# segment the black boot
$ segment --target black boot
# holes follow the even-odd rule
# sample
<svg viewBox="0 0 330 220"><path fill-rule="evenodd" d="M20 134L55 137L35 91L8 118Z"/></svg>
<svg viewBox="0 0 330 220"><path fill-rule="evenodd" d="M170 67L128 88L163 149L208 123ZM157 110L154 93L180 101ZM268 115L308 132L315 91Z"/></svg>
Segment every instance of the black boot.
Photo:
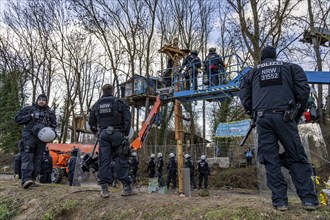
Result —
<svg viewBox="0 0 330 220"><path fill-rule="evenodd" d="M101 197L106 198L108 198L109 197L108 184L102 184L101 187Z"/></svg>
<svg viewBox="0 0 330 220"><path fill-rule="evenodd" d="M125 185L121 194L123 196L137 195L138 194L137 190L132 187L132 185L126 185L126 187Z"/></svg>

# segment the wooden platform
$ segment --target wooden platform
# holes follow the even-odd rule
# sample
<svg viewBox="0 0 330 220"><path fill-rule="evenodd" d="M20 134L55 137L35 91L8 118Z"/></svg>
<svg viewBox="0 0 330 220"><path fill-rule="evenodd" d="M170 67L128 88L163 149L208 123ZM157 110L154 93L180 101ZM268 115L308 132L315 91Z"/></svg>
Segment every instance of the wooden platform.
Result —
<svg viewBox="0 0 330 220"><path fill-rule="evenodd" d="M147 96L146 94L141 94L139 95L135 95L127 97L125 97L125 99L128 103L130 106L139 107L143 107L145 106L147 97L149 97L149 104L152 106L156 100L157 95L155 94Z"/></svg>

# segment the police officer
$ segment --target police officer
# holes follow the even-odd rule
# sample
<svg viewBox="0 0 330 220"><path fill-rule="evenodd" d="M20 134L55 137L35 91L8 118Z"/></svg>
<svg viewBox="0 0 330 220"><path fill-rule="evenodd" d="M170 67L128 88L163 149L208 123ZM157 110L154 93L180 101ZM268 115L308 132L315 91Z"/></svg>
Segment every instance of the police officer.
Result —
<svg viewBox="0 0 330 220"><path fill-rule="evenodd" d="M185 76L186 81L188 81L186 89L189 90L190 90L190 82L189 78L191 78L191 82L195 91L198 87L197 81L198 69L201 68L201 61L199 57L198 56L198 52L197 50L193 50L184 60L181 67L182 68L186 67Z"/></svg>
<svg viewBox="0 0 330 220"><path fill-rule="evenodd" d="M310 90L305 73L301 67L297 65L276 60L276 49L270 45L261 50L261 64L247 73L244 77L242 81L239 95L246 112L251 115L256 114L256 121L258 136L258 159L260 163L265 165L267 181L268 186L272 192L272 203L275 208L285 211L288 205L287 190L287 184L281 172L281 161L279 157L279 146L278 141L281 142L285 150L286 161L291 173L291 177L305 209L310 210L315 210L319 203L313 187L312 174L312 168L299 137L296 120L292 119L294 117L298 120L303 113L306 107ZM299 110L296 116L293 114L296 107ZM288 103L291 103L291 110L288 112Z"/></svg>
<svg viewBox="0 0 330 220"><path fill-rule="evenodd" d="M211 86L217 86L219 83L219 79L218 74L221 72L219 71L224 72L224 65L223 61L220 56L216 53L216 49L214 48L209 48L209 53L206 57L203 63L203 64L205 68L204 76L207 75L208 81L204 82L204 84L208 84ZM223 74L222 74L220 79L220 83L224 83L225 78ZM209 78L211 75L211 81L210 78Z"/></svg>
<svg viewBox="0 0 330 220"><path fill-rule="evenodd" d="M129 156L130 148L128 140L128 136L131 126L131 117L129 105L123 100L113 96L113 86L109 84L105 84L102 88L103 94L101 98L94 104L90 113L89 122L91 130L95 133L99 132L99 157L98 155L99 164L98 179L101 186L101 196L105 198L109 197L109 193L108 188L111 181L109 176L110 170L111 157L117 150L116 164L115 168L117 177L123 184L123 190L121 194L123 196L127 196L137 194L136 190L132 188L132 179L128 176L129 168Z"/></svg>
<svg viewBox="0 0 330 220"><path fill-rule="evenodd" d="M136 152L132 152L130 163L130 173L133 180L133 184L136 184L136 180L138 168L139 162L137 159L137 154Z"/></svg>
<svg viewBox="0 0 330 220"><path fill-rule="evenodd" d="M36 103L31 106L25 107L18 112L15 117L15 122L19 124L24 126L22 133L24 149L22 153L22 166L21 170L22 174L22 185L24 189L28 188L33 184L36 179L40 165L41 156L45 149L46 143L38 138L38 132L44 127L49 127L55 130L56 124L56 117L53 111L51 111L47 104L48 99L46 95L42 94L37 97ZM54 135L55 138L55 132Z"/></svg>
<svg viewBox="0 0 330 220"><path fill-rule="evenodd" d="M193 160L192 160L190 155L189 154L185 154L185 168L189 168L190 170L190 180L193 185L194 189L194 192L197 188L195 179L194 170L194 165Z"/></svg>
<svg viewBox="0 0 330 220"><path fill-rule="evenodd" d="M53 161L51 155L50 156L48 147L46 147L44 152L43 153L41 161L40 176L40 183L51 183L51 175L53 167Z"/></svg>
<svg viewBox="0 0 330 220"><path fill-rule="evenodd" d="M171 181L172 179L172 188L174 189L176 188L177 180L177 162L176 162L174 153L170 153L169 156L169 162L167 166L168 173L166 183L168 189Z"/></svg>
<svg viewBox="0 0 330 220"><path fill-rule="evenodd" d="M164 186L163 171L163 163L164 165L162 153L159 152L157 155L157 161L156 165L157 171L158 183L159 187L163 187Z"/></svg>
<svg viewBox="0 0 330 220"><path fill-rule="evenodd" d="M79 149L77 148L73 148L71 152L70 158L68 162L68 176L69 184L70 186L79 185L77 182L77 178L78 172L76 172L76 165L78 161L79 153ZM75 177L76 174L76 179Z"/></svg>
<svg viewBox="0 0 330 220"><path fill-rule="evenodd" d="M155 158L155 154L151 154L150 157L147 168L147 170L149 178L154 178L156 173L155 167L156 168Z"/></svg>
<svg viewBox="0 0 330 220"><path fill-rule="evenodd" d="M199 188L201 188L203 180L204 180L204 190L206 190L208 186L208 177L210 174L210 170L208 164L206 160L206 156L205 155L201 155L201 159L198 162L199 179L199 183L198 184Z"/></svg>

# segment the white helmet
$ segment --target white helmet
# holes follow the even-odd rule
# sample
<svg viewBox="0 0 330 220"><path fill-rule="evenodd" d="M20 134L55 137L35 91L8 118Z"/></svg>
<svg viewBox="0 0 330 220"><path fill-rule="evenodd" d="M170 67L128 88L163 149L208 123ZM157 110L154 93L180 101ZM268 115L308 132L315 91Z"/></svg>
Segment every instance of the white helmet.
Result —
<svg viewBox="0 0 330 220"><path fill-rule="evenodd" d="M169 155L169 159L170 158L174 157L174 153L170 153Z"/></svg>
<svg viewBox="0 0 330 220"><path fill-rule="evenodd" d="M183 156L187 159L191 157L190 156L189 154L185 154L185 156Z"/></svg>
<svg viewBox="0 0 330 220"><path fill-rule="evenodd" d="M159 152L157 155L158 158L162 157L162 153Z"/></svg>
<svg viewBox="0 0 330 220"><path fill-rule="evenodd" d="M131 156L132 155L134 157L138 156L137 155L137 153L136 152L132 152Z"/></svg>
<svg viewBox="0 0 330 220"><path fill-rule="evenodd" d="M38 133L38 138L42 141L46 143L52 142L56 137L56 133L55 132L52 128L48 127L45 127L41 129L40 130Z"/></svg>
<svg viewBox="0 0 330 220"><path fill-rule="evenodd" d="M205 154L204 156L203 154L201 157L201 160L205 160L206 158Z"/></svg>
<svg viewBox="0 0 330 220"><path fill-rule="evenodd" d="M150 157L150 158L154 158L155 156L155 154L151 154Z"/></svg>

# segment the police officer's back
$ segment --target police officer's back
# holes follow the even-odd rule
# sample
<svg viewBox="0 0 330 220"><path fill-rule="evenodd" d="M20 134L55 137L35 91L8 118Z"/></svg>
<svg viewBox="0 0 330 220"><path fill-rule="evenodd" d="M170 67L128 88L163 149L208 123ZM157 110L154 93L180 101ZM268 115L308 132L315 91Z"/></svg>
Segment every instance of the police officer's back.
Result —
<svg viewBox="0 0 330 220"><path fill-rule="evenodd" d="M99 158L98 156L99 164L98 181L101 186L101 196L105 198L109 197L108 187L111 182L109 175L111 167L110 165L112 156L116 151L116 166L115 166L117 177L124 185L122 196L126 196L136 194L136 190L132 188L132 181L128 174L129 172L129 152L130 154L129 142L127 141L131 126L131 119L130 108L126 101L113 96L113 86L109 84L105 84L102 88L103 95L93 106L91 112L90 111L89 123L91 130L95 133L99 132Z"/></svg>
<svg viewBox="0 0 330 220"><path fill-rule="evenodd" d="M199 57L198 56L198 52L197 50L193 50L184 60L181 67L183 68L186 67L185 76L186 79L190 79L192 83L194 86L194 90L197 90L198 83L197 85L197 79L198 69L201 68L201 61ZM190 82L186 85L188 85L187 89L189 90L190 88Z"/></svg>
<svg viewBox="0 0 330 220"><path fill-rule="evenodd" d="M136 152L132 152L130 163L130 173L133 179L133 184L137 183L136 182L136 178L139 164L139 162L137 158L137 154Z"/></svg>
<svg viewBox="0 0 330 220"><path fill-rule="evenodd" d="M78 148L73 148L75 149L72 149L69 161L68 162L68 176L69 184L70 186L77 185L76 181L73 181L78 179L77 176L76 168L78 156L79 150ZM76 174L76 179L75 177Z"/></svg>
<svg viewBox="0 0 330 220"><path fill-rule="evenodd" d="M167 166L168 173L166 183L168 189L171 181L172 179L172 187L175 188L176 188L177 182L177 160L176 162L174 153L170 153L169 156L169 162Z"/></svg>
<svg viewBox="0 0 330 220"><path fill-rule="evenodd" d="M147 168L148 175L150 178L154 178L156 173L156 167L155 158L155 154L151 154L150 157Z"/></svg>
<svg viewBox="0 0 330 220"><path fill-rule="evenodd" d="M158 179L158 183L159 187L163 187L164 186L163 171L163 167L164 163L162 153L159 152L157 155L157 161L156 166Z"/></svg>
<svg viewBox="0 0 330 220"><path fill-rule="evenodd" d="M189 168L190 170L190 180L193 185L195 191L197 189L196 184L194 173L195 169L193 161L191 158L192 157L188 154L185 154L185 168Z"/></svg>
<svg viewBox="0 0 330 220"><path fill-rule="evenodd" d="M223 69L224 65L223 61L220 56L216 53L216 49L215 48L211 48L209 49L209 53L206 57L203 63L203 64L205 68L204 76L206 75L208 79L209 80L203 83L208 84L211 86L217 86L219 83L219 79L218 75L222 69ZM210 78L211 76L211 80Z"/></svg>
<svg viewBox="0 0 330 220"><path fill-rule="evenodd" d="M198 162L199 180L199 181L198 185L200 189L202 185L203 180L204 182L204 190L206 190L208 186L208 177L210 174L210 170L208 164L208 162L206 160L206 156L204 155L202 155L200 160Z"/></svg>
<svg viewBox="0 0 330 220"><path fill-rule="evenodd" d="M272 191L272 202L274 207L280 210L287 210L288 203L287 192L287 184L281 172L281 159L279 155L279 146L278 141L281 142L285 150L284 156L291 173L291 177L303 204L303 207L308 210L314 210L319 204L314 190L314 186L311 179L312 169L300 139L297 126L297 122L306 107L310 90L305 73L301 67L295 64L276 60L277 57L275 48L270 46L263 48L260 55L261 59L261 63L245 75L242 81L239 95L242 103L247 113L257 118L256 122L258 134L258 158L260 163L265 165L267 181L267 185Z"/></svg>

